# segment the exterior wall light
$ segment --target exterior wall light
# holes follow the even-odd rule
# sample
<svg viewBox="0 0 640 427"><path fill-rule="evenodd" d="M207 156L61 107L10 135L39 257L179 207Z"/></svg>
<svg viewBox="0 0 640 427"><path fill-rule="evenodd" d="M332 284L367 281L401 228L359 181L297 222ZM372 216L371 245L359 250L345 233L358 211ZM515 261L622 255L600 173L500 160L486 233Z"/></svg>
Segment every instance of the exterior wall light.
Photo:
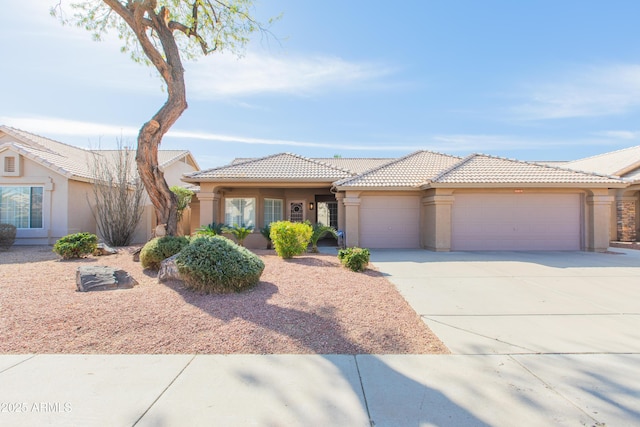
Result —
<svg viewBox="0 0 640 427"><path fill-rule="evenodd" d="M314 202L310 202L308 208L309 206L309 210L314 210L315 206Z"/></svg>

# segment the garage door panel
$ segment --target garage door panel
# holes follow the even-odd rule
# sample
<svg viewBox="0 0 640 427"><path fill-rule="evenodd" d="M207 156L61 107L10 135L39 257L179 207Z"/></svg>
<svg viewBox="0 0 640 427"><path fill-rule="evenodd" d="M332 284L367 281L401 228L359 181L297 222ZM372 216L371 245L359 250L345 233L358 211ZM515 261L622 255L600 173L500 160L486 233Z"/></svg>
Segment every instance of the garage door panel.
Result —
<svg viewBox="0 0 640 427"><path fill-rule="evenodd" d="M581 221L580 198L579 194L508 194L477 193L473 194L456 194L452 214L452 250L579 250L581 246Z"/></svg>
<svg viewBox="0 0 640 427"><path fill-rule="evenodd" d="M365 196L361 198L360 211L360 246L370 248L419 248L420 198L412 196Z"/></svg>

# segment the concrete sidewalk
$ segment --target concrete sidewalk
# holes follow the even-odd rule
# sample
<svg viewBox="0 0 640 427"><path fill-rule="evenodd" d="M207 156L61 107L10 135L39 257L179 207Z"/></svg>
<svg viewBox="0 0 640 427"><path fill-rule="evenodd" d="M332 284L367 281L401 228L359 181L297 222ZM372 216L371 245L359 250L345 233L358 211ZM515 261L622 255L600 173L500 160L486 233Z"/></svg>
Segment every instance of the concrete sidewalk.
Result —
<svg viewBox="0 0 640 427"><path fill-rule="evenodd" d="M640 378L640 355L499 355L477 356L453 355L322 356L318 355L170 355L42 355L28 356L0 355L0 425L5 426L303 426L530 426L551 425L572 426L637 425L640 421L638 386Z"/></svg>
<svg viewBox="0 0 640 427"><path fill-rule="evenodd" d="M371 258L454 354L445 355L0 355L0 426L417 426L624 426L640 424L640 251L623 255L574 253L437 253L422 251L374 251Z"/></svg>

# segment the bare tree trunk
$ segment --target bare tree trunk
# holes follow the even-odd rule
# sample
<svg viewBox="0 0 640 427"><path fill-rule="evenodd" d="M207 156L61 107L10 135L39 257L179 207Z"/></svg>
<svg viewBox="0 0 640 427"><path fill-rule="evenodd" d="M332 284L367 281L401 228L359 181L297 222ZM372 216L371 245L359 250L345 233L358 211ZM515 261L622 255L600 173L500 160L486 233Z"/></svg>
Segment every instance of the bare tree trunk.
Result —
<svg viewBox="0 0 640 427"><path fill-rule="evenodd" d="M165 224L167 235L177 235L177 198L170 190L159 167L158 156L158 149L163 137L187 108L184 72L179 49L169 24L169 10L162 6L156 13L157 2L153 0L140 0L130 1L124 4L117 0L102 0L125 20L134 32L145 54L167 84L168 99L152 119L143 125L139 132L136 159L139 174L156 212L158 224ZM162 54L150 39L149 30L161 42Z"/></svg>
<svg viewBox="0 0 640 427"><path fill-rule="evenodd" d="M164 224L166 228L166 235L177 235L177 200L173 192L171 192L158 163L158 147L164 134L159 130L161 126L157 120L152 120L144 124L139 133L136 160L139 174L151 201L154 207L158 224Z"/></svg>

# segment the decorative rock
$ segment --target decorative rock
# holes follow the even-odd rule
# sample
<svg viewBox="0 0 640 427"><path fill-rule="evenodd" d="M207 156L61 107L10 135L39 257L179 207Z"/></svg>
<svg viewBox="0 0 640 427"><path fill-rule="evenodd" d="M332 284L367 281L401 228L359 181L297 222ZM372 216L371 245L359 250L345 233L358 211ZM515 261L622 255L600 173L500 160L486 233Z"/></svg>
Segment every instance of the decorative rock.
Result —
<svg viewBox="0 0 640 427"><path fill-rule="evenodd" d="M133 261L136 262L140 262L140 255L142 248L143 247L139 247L132 252Z"/></svg>
<svg viewBox="0 0 640 427"><path fill-rule="evenodd" d="M166 225L168 224L160 224L158 225L157 225L154 231L154 236L157 237L161 237L166 236Z"/></svg>
<svg viewBox="0 0 640 427"><path fill-rule="evenodd" d="M124 289L131 289L139 283L134 279L125 271L106 266L79 266L76 272L76 283L78 291L83 292L103 290Z"/></svg>
<svg viewBox="0 0 640 427"><path fill-rule="evenodd" d="M99 243L96 249L93 253L94 256L100 256L117 254L117 250L112 248L106 244L104 243Z"/></svg>
<svg viewBox="0 0 640 427"><path fill-rule="evenodd" d="M164 282L170 280L182 280L175 261L178 255L176 254L162 261L160 267L158 274L158 282Z"/></svg>

